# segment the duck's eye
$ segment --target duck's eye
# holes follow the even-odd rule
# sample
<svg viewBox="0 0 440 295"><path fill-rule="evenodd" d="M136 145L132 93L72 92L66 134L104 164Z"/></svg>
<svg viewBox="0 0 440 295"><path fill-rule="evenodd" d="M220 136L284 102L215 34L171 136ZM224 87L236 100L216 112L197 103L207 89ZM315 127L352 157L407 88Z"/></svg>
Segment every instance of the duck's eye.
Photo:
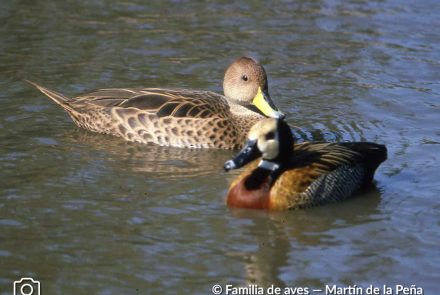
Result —
<svg viewBox="0 0 440 295"><path fill-rule="evenodd" d="M243 81L248 81L248 76L246 75L244 75L241 77Z"/></svg>
<svg viewBox="0 0 440 295"><path fill-rule="evenodd" d="M265 138L266 140L270 140L275 138L275 133L273 132L268 132L270 133L266 134Z"/></svg>

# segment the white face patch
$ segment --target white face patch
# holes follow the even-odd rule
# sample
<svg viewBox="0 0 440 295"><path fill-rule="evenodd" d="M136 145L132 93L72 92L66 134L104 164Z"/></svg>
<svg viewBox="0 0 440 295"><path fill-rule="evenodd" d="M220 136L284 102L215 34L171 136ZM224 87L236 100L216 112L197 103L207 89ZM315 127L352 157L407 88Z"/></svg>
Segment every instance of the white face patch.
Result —
<svg viewBox="0 0 440 295"><path fill-rule="evenodd" d="M275 133L275 138L270 140L265 140L264 135L259 138L258 141L258 147L262 154L263 159L272 160L276 158L278 156L279 152L279 142L277 137L278 133Z"/></svg>
<svg viewBox="0 0 440 295"><path fill-rule="evenodd" d="M270 160L274 159L278 156L279 152L279 137L277 127L277 120L269 118L260 121L252 127L250 131L248 136L249 140L257 140L257 144L258 148L262 154L264 159ZM274 134L273 138L267 138L267 135L271 133Z"/></svg>
<svg viewBox="0 0 440 295"><path fill-rule="evenodd" d="M258 133L257 131L259 130L254 130L254 128L252 128L249 133L248 136L248 140L250 140L254 141L254 140L258 139ZM252 126L254 127L257 125Z"/></svg>

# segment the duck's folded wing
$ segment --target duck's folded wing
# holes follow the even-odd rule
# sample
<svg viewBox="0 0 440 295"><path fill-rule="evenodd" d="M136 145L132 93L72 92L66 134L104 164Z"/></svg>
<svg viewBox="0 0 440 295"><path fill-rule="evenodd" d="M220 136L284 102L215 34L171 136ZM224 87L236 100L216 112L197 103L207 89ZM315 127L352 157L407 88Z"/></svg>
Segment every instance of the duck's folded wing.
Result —
<svg viewBox="0 0 440 295"><path fill-rule="evenodd" d="M354 165L363 159L362 155L358 152L348 146L336 143L311 143L307 142L305 143L295 145L295 155L292 162L297 167L302 167L312 165L317 174L327 173L332 171L341 166L350 165Z"/></svg>
<svg viewBox="0 0 440 295"><path fill-rule="evenodd" d="M76 97L75 104L90 104L99 106L104 107L111 107L118 106L122 104L126 101L143 93L138 89L133 89L113 88L108 89L102 89Z"/></svg>
<svg viewBox="0 0 440 295"><path fill-rule="evenodd" d="M303 168L307 171L311 181L323 175L330 174L337 170L348 175L354 173L354 167L358 167L362 173L362 186L370 185L375 171L380 164L387 159L387 150L385 146L379 144L367 142L352 142L350 143L306 143L295 145L295 155L293 161L295 168Z"/></svg>
<svg viewBox="0 0 440 295"><path fill-rule="evenodd" d="M280 196L288 196L279 202L284 202L283 206L290 208L302 208L330 202L342 200L350 196L360 185L364 174L362 166L358 164L362 161L362 155L349 147L336 143L305 143L295 145L295 152L292 162L292 169L287 170L276 184L276 190Z"/></svg>
<svg viewBox="0 0 440 295"><path fill-rule="evenodd" d="M146 113L153 114L159 117L168 117L205 118L216 116L226 117L229 113L229 105L224 97L213 92L185 90L179 89L173 90L148 88L150 89L103 89L78 98L77 102L85 102L105 107L118 107L119 111L123 111L123 109L136 109Z"/></svg>

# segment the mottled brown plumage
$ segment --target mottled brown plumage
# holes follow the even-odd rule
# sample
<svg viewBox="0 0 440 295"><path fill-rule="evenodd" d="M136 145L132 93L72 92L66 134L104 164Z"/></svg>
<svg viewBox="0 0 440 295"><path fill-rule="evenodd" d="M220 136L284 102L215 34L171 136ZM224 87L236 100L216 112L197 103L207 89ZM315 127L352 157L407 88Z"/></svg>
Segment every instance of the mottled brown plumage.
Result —
<svg viewBox="0 0 440 295"><path fill-rule="evenodd" d="M247 132L253 124L267 116L279 117L283 115L275 107L269 96L266 75L264 68L252 59L243 56L230 65L225 74L224 81L224 91L226 96L211 92L180 89L147 88L139 89L103 89L71 99L59 93L32 82L29 82L65 109L76 124L80 127L96 132L118 136L130 141L178 147L238 149L243 145Z"/></svg>
<svg viewBox="0 0 440 295"><path fill-rule="evenodd" d="M367 142L337 143L314 143L308 142L294 145L291 132L285 121L270 119L264 119L251 128L248 144L234 159L225 163L225 170L239 168L262 154L262 159L254 160L247 166L246 170L231 183L227 198L227 205L233 207L280 210L304 208L321 204L340 201L350 197L360 188L364 188L371 184L375 170L387 158L387 151L385 146ZM259 153L252 150L258 149Z"/></svg>

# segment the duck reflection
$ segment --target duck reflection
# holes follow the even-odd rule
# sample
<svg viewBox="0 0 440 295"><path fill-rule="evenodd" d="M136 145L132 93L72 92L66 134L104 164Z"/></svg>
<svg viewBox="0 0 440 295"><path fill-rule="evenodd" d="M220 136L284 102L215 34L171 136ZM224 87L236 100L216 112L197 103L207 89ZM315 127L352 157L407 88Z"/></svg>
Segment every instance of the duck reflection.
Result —
<svg viewBox="0 0 440 295"><path fill-rule="evenodd" d="M162 177L170 179L174 178L189 177L213 174L221 172L223 163L232 155L233 151L210 149L186 149L134 143L121 141L120 139L105 135L92 133L81 129L75 129L65 134L65 138L73 144L85 144L94 150L105 153L105 158L109 162L109 166L113 163L123 169L127 169L136 172L142 172L153 173L155 177Z"/></svg>
<svg viewBox="0 0 440 295"><path fill-rule="evenodd" d="M365 194L359 195L345 202L301 210L285 211L267 211L240 209L231 209L231 214L238 218L250 220L249 231L255 239L255 243L259 247L254 251L244 253L245 260L244 267L246 280L243 285L255 284L264 288L268 288L272 285L282 288L296 286L322 287L326 282L320 280L323 276L316 275L316 279L310 276L311 268L311 262L322 254L324 248L346 243L345 237L336 236L339 229L349 231L358 225L380 219L378 207L381 195L379 190L375 188ZM242 252L239 257L244 257Z"/></svg>

